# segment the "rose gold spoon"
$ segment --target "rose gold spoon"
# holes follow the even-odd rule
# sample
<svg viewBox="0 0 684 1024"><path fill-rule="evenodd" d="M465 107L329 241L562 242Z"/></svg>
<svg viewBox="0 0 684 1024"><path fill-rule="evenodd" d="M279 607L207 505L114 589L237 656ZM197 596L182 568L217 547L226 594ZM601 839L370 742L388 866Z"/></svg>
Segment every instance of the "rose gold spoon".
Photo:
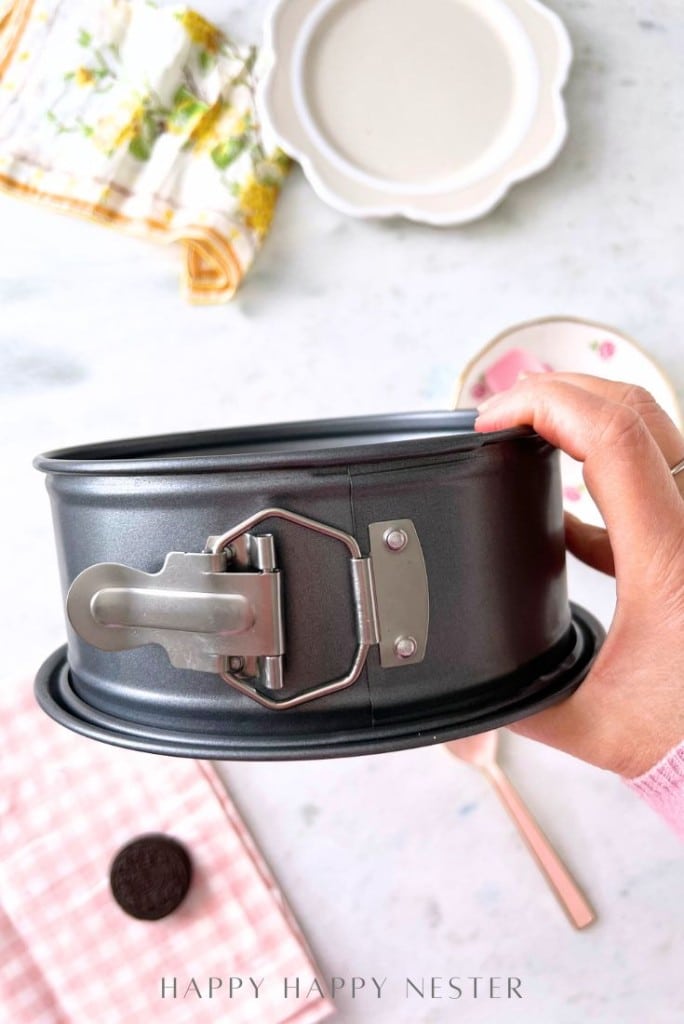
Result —
<svg viewBox="0 0 684 1024"><path fill-rule="evenodd" d="M578 930L594 922L596 915L587 900L499 765L497 759L498 731L490 731L484 733L449 742L444 745L452 755L480 769L493 785L502 803L519 830L521 835L570 921Z"/></svg>

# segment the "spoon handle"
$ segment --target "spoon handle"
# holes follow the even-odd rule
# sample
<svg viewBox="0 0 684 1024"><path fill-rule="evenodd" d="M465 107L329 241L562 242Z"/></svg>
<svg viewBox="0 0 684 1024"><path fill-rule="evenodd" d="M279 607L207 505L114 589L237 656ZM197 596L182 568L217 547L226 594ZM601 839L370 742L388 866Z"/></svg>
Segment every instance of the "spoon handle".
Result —
<svg viewBox="0 0 684 1024"><path fill-rule="evenodd" d="M595 920L595 913L570 873L498 764L484 766L484 771L494 786L501 801L520 832L528 848L534 857L570 921L578 929L584 928Z"/></svg>

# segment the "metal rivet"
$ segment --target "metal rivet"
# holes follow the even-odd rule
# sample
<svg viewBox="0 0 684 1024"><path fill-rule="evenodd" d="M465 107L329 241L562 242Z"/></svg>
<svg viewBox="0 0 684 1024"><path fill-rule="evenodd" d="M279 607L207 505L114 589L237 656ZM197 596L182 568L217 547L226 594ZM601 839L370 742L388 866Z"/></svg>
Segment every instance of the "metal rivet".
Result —
<svg viewBox="0 0 684 1024"><path fill-rule="evenodd" d="M237 656L231 656L229 659L229 667L232 672L237 672L241 671L244 667L244 658Z"/></svg>
<svg viewBox="0 0 684 1024"><path fill-rule="evenodd" d="M390 528L385 533L383 538L387 547L394 552L399 552L405 547L408 541L408 536L404 530L397 528Z"/></svg>
<svg viewBox="0 0 684 1024"><path fill-rule="evenodd" d="M413 636L399 636L394 643L394 653L400 658L407 659L413 656L417 650L417 642Z"/></svg>

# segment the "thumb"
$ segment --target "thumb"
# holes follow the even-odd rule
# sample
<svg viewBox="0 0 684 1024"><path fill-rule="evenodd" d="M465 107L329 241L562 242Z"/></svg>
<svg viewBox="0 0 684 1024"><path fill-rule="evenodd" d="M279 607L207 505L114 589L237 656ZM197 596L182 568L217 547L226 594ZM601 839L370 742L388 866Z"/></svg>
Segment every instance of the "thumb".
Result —
<svg viewBox="0 0 684 1024"><path fill-rule="evenodd" d="M566 547L573 555L586 564L595 569L608 575L615 576L615 571L613 553L609 538L606 530L600 527L585 523L567 511L565 517L565 533Z"/></svg>

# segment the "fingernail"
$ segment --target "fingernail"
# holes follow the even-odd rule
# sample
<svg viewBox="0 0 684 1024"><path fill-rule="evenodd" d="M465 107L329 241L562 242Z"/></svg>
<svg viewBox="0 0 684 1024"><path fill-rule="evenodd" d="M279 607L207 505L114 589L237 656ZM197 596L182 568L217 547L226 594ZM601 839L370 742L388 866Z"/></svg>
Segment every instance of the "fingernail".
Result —
<svg viewBox="0 0 684 1024"><path fill-rule="evenodd" d="M497 402L501 400L501 394L490 394L488 398L485 398L478 403L477 410L478 413L483 413L485 409L488 409L492 406L496 406Z"/></svg>
<svg viewBox="0 0 684 1024"><path fill-rule="evenodd" d="M505 398L505 392L499 392L490 396L477 405L478 412L481 413L497 404Z"/></svg>

